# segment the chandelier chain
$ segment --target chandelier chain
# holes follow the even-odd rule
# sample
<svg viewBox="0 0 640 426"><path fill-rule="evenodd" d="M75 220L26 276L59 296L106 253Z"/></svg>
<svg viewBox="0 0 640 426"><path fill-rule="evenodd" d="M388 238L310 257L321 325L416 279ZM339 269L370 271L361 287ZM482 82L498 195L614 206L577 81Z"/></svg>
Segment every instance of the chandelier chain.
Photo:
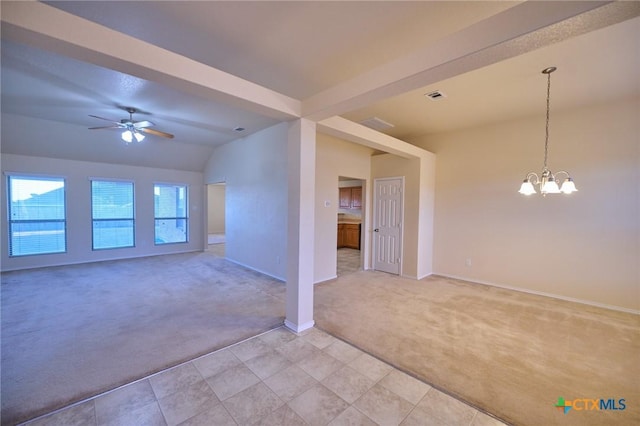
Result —
<svg viewBox="0 0 640 426"><path fill-rule="evenodd" d="M544 161L544 170L547 170L548 148L549 134L550 109L550 89L551 81L550 83L551 75L550 71L547 75L547 88L546 111L546 115L545 138Z"/></svg>

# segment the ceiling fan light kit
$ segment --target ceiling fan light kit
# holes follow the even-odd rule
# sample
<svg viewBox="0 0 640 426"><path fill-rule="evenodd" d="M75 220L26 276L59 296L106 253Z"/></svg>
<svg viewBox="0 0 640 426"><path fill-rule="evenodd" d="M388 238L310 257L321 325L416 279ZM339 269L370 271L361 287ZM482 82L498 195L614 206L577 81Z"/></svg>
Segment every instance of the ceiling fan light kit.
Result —
<svg viewBox="0 0 640 426"><path fill-rule="evenodd" d="M134 108L129 107L125 109L129 114L129 119L124 119L117 121L93 115L90 115L91 117L111 122L113 125L88 128L91 130L104 129L124 129L121 135L122 140L128 144L133 142L134 138L138 142L142 142L145 138L144 133L167 138L174 138L174 135L164 132L149 128L155 124L147 120L139 121L133 121L133 114L138 111Z"/></svg>
<svg viewBox="0 0 640 426"><path fill-rule="evenodd" d="M547 165L548 155L549 133L550 99L551 72L556 71L557 67L549 67L542 70L542 73L547 75L546 121L544 159L543 169L539 177L535 172L529 172L522 183L520 188L519 193L525 195L531 195L537 193L535 185L539 186L540 192L544 197L547 194L555 194L559 193L570 194L577 191L575 184L569 173L563 170L553 173L549 169ZM558 174L566 176L561 187L558 186L557 179Z"/></svg>
<svg viewBox="0 0 640 426"><path fill-rule="evenodd" d="M145 137L144 135L138 132L134 129L130 130L126 130L121 134L122 140L123 140L127 143L132 143L134 136L137 142L141 142Z"/></svg>

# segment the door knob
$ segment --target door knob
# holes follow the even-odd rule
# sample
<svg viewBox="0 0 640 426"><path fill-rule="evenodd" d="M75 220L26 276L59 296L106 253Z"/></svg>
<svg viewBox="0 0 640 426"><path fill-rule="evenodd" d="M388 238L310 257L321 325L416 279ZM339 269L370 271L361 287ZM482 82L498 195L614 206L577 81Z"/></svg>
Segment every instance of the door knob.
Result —
<svg viewBox="0 0 640 426"><path fill-rule="evenodd" d="M374 229L374 232L379 232L379 228L375 228L377 229Z"/></svg>

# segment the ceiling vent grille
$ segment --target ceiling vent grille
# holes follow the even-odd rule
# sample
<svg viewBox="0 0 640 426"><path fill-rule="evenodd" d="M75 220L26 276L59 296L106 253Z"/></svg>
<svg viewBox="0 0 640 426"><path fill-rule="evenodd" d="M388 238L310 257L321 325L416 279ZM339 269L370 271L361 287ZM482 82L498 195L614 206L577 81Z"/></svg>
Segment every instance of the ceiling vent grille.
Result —
<svg viewBox="0 0 640 426"><path fill-rule="evenodd" d="M390 129L394 127L394 125L383 120L377 117L371 117L360 122L360 124L378 131L382 131Z"/></svg>
<svg viewBox="0 0 640 426"><path fill-rule="evenodd" d="M440 100L447 97L446 96L443 92L442 92L438 90L428 93L426 93L425 96L432 100L437 101L435 100Z"/></svg>

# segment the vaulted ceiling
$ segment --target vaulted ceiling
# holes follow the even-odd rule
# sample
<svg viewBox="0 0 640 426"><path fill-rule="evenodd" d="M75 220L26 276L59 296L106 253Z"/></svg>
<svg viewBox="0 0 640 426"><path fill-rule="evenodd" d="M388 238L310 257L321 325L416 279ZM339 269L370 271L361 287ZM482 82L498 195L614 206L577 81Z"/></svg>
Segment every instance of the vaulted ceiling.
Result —
<svg viewBox="0 0 640 426"><path fill-rule="evenodd" d="M305 116L317 121L337 115L358 122L375 116L394 125L386 134L408 141L417 136L496 122L539 113L543 110L546 82L540 71L550 65L559 67L553 77L555 110L640 95L640 2L437 2L360 1L356 2L133 1L1 2L2 21L2 152L200 171L215 147L283 121ZM134 118L152 121L157 129L177 135L171 140L148 137L142 144L125 145L112 130L87 130L105 124L89 114L120 120L128 117L123 107L134 107L140 111ZM423 95L437 89L447 96L434 102Z"/></svg>

